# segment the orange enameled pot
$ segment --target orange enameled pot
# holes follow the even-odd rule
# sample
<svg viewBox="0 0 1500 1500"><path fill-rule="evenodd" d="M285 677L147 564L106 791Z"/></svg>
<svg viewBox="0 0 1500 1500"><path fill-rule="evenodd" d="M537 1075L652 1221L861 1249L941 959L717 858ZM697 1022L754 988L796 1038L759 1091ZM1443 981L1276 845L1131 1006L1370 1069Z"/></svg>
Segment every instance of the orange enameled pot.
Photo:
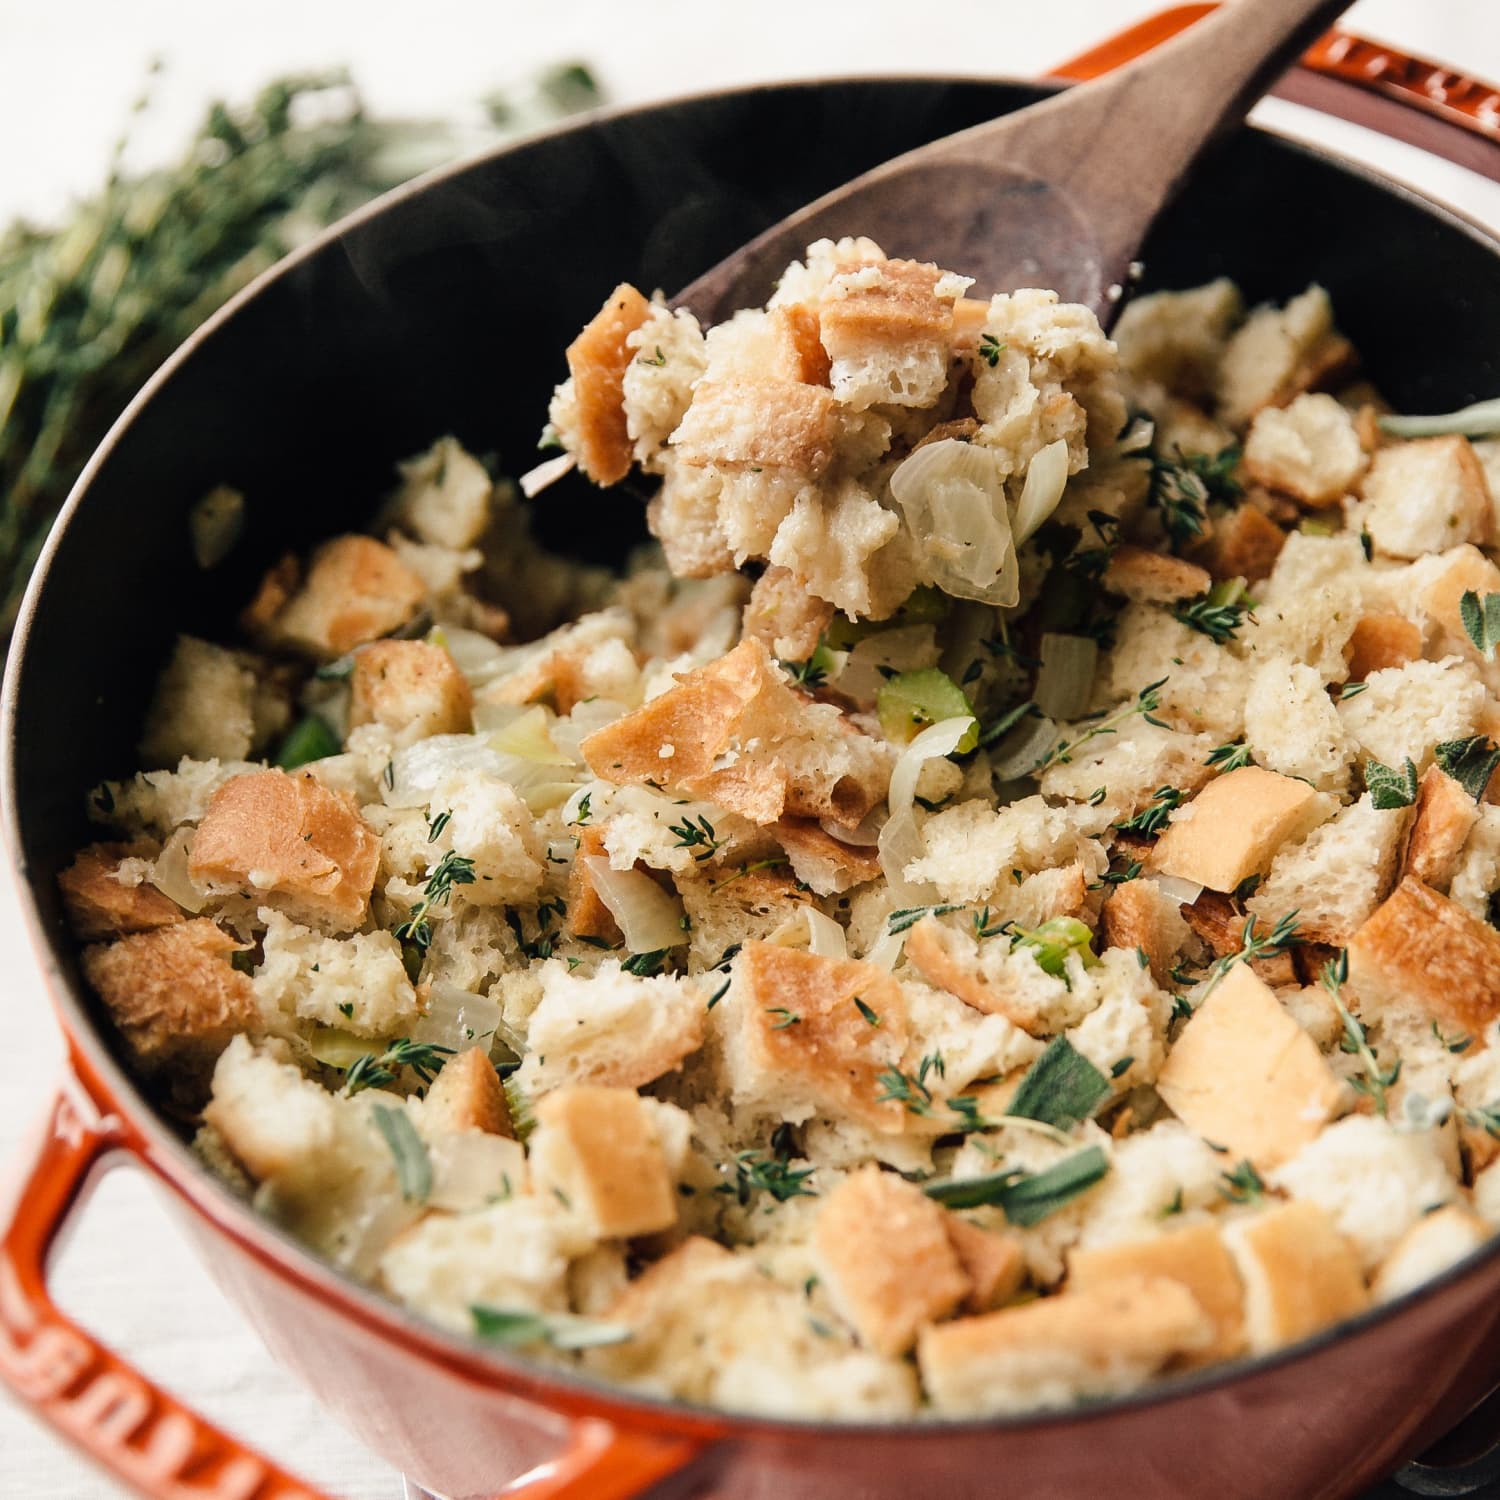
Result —
<svg viewBox="0 0 1500 1500"><path fill-rule="evenodd" d="M565 344L618 279L672 288L789 209L882 158L1038 97L1038 87L1009 82L876 80L759 88L592 118L431 178L349 221L267 276L184 346L133 405L84 474L36 572L12 650L4 697L5 814L39 952L69 1044L70 1072L0 1219L0 1379L121 1478L159 1500L287 1500L313 1493L153 1387L56 1310L44 1284L46 1250L94 1168L131 1158L161 1181L213 1272L287 1366L385 1458L452 1500L498 1494L578 1500L709 1493L738 1500L941 1494L945 1499L1338 1500L1355 1494L1448 1429L1500 1380L1500 1242L1427 1288L1291 1352L1162 1384L1135 1398L1024 1420L862 1426L743 1418L635 1398L587 1379L562 1377L429 1326L330 1270L249 1210L206 1173L128 1078L79 972L55 893L54 874L86 838L84 788L126 771L155 672L177 630L222 636L258 576L280 553L364 522L395 461L446 431L525 468ZM1147 284L1183 286L1228 273L1256 300L1323 282L1375 379L1403 408L1444 409L1500 392L1500 244L1443 209L1318 154L1245 129L1211 158L1147 247ZM538 511L544 537L579 554L616 559L640 533L638 506L579 484L550 491ZM207 576L191 560L187 509L220 481L250 496L247 530L231 559Z"/></svg>

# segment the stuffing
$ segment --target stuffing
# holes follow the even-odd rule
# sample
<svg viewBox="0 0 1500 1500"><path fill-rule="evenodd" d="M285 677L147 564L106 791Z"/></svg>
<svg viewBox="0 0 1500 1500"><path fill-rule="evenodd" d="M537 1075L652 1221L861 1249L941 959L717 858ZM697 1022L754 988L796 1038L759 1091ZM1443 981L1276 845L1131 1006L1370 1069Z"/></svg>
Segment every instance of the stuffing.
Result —
<svg viewBox="0 0 1500 1500"><path fill-rule="evenodd" d="M1315 1202L1298 1200L1231 1222L1224 1235L1244 1284L1245 1330L1250 1353L1266 1354L1363 1310L1369 1300L1357 1255L1326 1212Z"/></svg>
<svg viewBox="0 0 1500 1500"><path fill-rule="evenodd" d="M1428 1134L1397 1131L1387 1120L1365 1115L1352 1115L1328 1126L1270 1172L1268 1180L1297 1200L1318 1204L1355 1248L1366 1271L1372 1270L1390 1253L1402 1235L1428 1211L1456 1198L1459 1190Z"/></svg>
<svg viewBox="0 0 1500 1500"><path fill-rule="evenodd" d="M425 453L398 465L401 483L390 504L390 516L423 544L457 550L471 548L479 541L488 524L494 485L484 465L466 451L454 437L442 437Z"/></svg>
<svg viewBox="0 0 1500 1500"><path fill-rule="evenodd" d="M241 655L192 636L180 635L170 661L156 683L139 749L142 760L150 767L175 767L184 756L197 760L244 760L258 741L255 718L257 677Z"/></svg>
<svg viewBox="0 0 1500 1500"><path fill-rule="evenodd" d="M252 622L252 632L266 647L295 650L321 662L331 660L366 642L388 634L413 620L427 593L422 581L389 547L369 537L343 536L325 544L313 555L305 578L280 604Z"/></svg>
<svg viewBox="0 0 1500 1500"><path fill-rule="evenodd" d="M190 1080L207 1067L236 1033L255 1029L258 1020L251 980L230 962L242 946L207 919L178 922L83 950L82 969L124 1039L133 1062L146 1073L161 1074L177 1071Z"/></svg>
<svg viewBox="0 0 1500 1500"><path fill-rule="evenodd" d="M667 565L678 578L703 579L731 572L736 561L718 517L724 477L716 470L687 464L669 450L660 461L664 471L662 486L647 506L647 522L652 535L660 542Z"/></svg>
<svg viewBox="0 0 1500 1500"><path fill-rule="evenodd" d="M1136 602L1171 603L1195 598L1208 593L1213 579L1205 569L1185 560L1127 544L1115 548L1104 571L1102 583L1109 591Z"/></svg>
<svg viewBox="0 0 1500 1500"><path fill-rule="evenodd" d="M569 1212L577 1215L595 1238L630 1237L667 1229L677 1222L677 1199L657 1123L649 1104L631 1089L586 1085L568 1085L553 1090L532 1105L536 1125L528 1144L530 1169L536 1194L554 1196Z"/></svg>
<svg viewBox="0 0 1500 1500"><path fill-rule="evenodd" d="M188 861L188 874L197 885L213 893L239 893L313 926L346 932L361 925L365 917L380 857L380 842L359 816L348 796L326 790L311 775L265 770L234 777L216 791L201 820Z"/></svg>
<svg viewBox="0 0 1500 1500"><path fill-rule="evenodd" d="M964 1311L977 1314L989 1311L1007 1302L1019 1289L1025 1277L1024 1254L1015 1235L983 1228L950 1211L944 1218L946 1230L962 1271L969 1280L969 1291L962 1305Z"/></svg>
<svg viewBox="0 0 1500 1500"><path fill-rule="evenodd" d="M1371 1287L1372 1299L1378 1303L1395 1300L1441 1274L1485 1244L1491 1234L1490 1225L1463 1204L1453 1203L1426 1214L1411 1225L1395 1245L1376 1271Z"/></svg>
<svg viewBox="0 0 1500 1500"><path fill-rule="evenodd" d="M1262 661L1252 675L1245 707L1246 741L1258 763L1270 770L1308 782L1319 791L1340 792L1346 788L1355 747L1325 689L1323 680L1312 667L1282 657Z"/></svg>
<svg viewBox="0 0 1500 1500"><path fill-rule="evenodd" d="M421 1123L428 1132L477 1132L511 1139L515 1134L506 1096L486 1046L474 1046L459 1052L445 1063L422 1102Z"/></svg>
<svg viewBox="0 0 1500 1500"><path fill-rule="evenodd" d="M1175 394L1196 401L1210 397L1215 389L1219 364L1231 332L1244 314L1240 291L1228 278L1222 278L1187 291L1156 292L1131 299L1122 310L1114 332L1122 369L1135 379L1154 381Z"/></svg>
<svg viewBox="0 0 1500 1500"><path fill-rule="evenodd" d="M1165 1056L1165 1034L1170 1011L1170 999L1156 987L1148 969L1143 969L1135 952L1117 948L1106 951L1099 965L1088 973L1096 1002L1087 1015L1066 1034L1075 1049L1109 1079L1116 1094L1153 1081Z"/></svg>
<svg viewBox="0 0 1500 1500"><path fill-rule="evenodd" d="M400 945L388 932L356 933L346 939L328 937L296 924L274 909L259 914L264 926L263 957L252 978L255 999L268 1030L281 1032L300 1022L310 1022L367 1037L388 1037L408 1034L419 1013L416 994L403 963Z"/></svg>
<svg viewBox="0 0 1500 1500"><path fill-rule="evenodd" d="M1474 546L1466 544L1414 565L1410 571L1419 575L1418 602L1425 618L1435 629L1441 651L1466 656L1474 662L1485 662L1488 658L1471 638L1462 622L1461 601L1466 592L1474 592L1481 598L1500 591L1500 568ZM1410 656L1420 655L1420 634L1417 648Z"/></svg>
<svg viewBox="0 0 1500 1500"><path fill-rule="evenodd" d="M591 975L576 974L555 958L543 966L541 1000L531 1014L527 1034L528 1053L517 1079L528 1098L568 1084L637 1089L675 1069L702 1044L706 1017L705 996L696 983L668 974L645 979L622 971L618 960L605 959Z"/></svg>
<svg viewBox="0 0 1500 1500"><path fill-rule="evenodd" d="M703 373L706 361L703 336L696 319L688 312L653 305L641 324L625 337L626 347L635 353L622 372L621 389L623 408L636 462L644 464L654 461L680 422L692 398L693 387Z"/></svg>
<svg viewBox="0 0 1500 1500"><path fill-rule="evenodd" d="M185 911L144 878L128 879L127 863L144 862L148 867L159 851L154 843L133 844L94 844L82 849L58 876L58 885L73 936L86 943L155 930L185 920Z"/></svg>
<svg viewBox="0 0 1500 1500"><path fill-rule="evenodd" d="M744 612L744 635L759 639L779 659L798 662L810 659L834 616L833 605L810 593L798 576L786 568L770 566L754 584Z"/></svg>
<svg viewBox="0 0 1500 1500"><path fill-rule="evenodd" d="M1149 863L1151 869L1225 893L1232 893L1250 876L1266 873L1280 848L1303 837L1329 816L1331 798L1322 797L1304 782L1255 766L1243 766L1217 778L1177 811L1152 852Z"/></svg>
<svg viewBox="0 0 1500 1500"><path fill-rule="evenodd" d="M1102 913L1103 931L1108 945L1144 953L1151 976L1159 986L1167 983L1176 957L1190 938L1191 932L1178 904L1162 892L1156 883L1148 879L1130 879L1116 885L1105 902Z"/></svg>
<svg viewBox="0 0 1500 1500"><path fill-rule="evenodd" d="M1389 444L1375 452L1362 486L1364 524L1378 552L1393 557L1411 559L1468 542L1483 544L1490 539L1492 503L1485 474L1467 438L1459 436L1444 436Z"/></svg>
<svg viewBox="0 0 1500 1500"><path fill-rule="evenodd" d="M1272 574L1287 539L1287 533L1253 504L1245 503L1215 520L1211 533L1189 548L1190 557L1206 569L1216 582L1243 578L1253 587Z"/></svg>
<svg viewBox="0 0 1500 1500"><path fill-rule="evenodd" d="M1362 925L1348 941L1349 974L1363 1015L1377 1016L1387 1011L1430 1018L1478 1038L1500 1014L1500 932L1408 874L1386 901Z"/></svg>
<svg viewBox="0 0 1500 1500"><path fill-rule="evenodd" d="M1156 1079L1156 1088L1172 1112L1207 1140L1228 1149L1230 1156L1268 1169L1286 1160L1316 1137L1344 1101L1344 1089L1312 1040L1280 1005L1271 989L1242 963L1233 967L1187 1022Z"/></svg>
<svg viewBox="0 0 1500 1500"><path fill-rule="evenodd" d="M1421 772L1430 761L1433 748L1440 743L1464 738L1475 733L1486 693L1472 666L1450 657L1438 662L1415 660L1402 667L1382 669L1367 675L1365 691L1339 702L1338 712L1346 731L1358 745L1360 755L1397 768L1409 757Z"/></svg>
<svg viewBox="0 0 1500 1500"><path fill-rule="evenodd" d="M784 818L774 826L775 835L789 859L794 875L817 895L828 896L877 879L882 873L877 851L871 846L856 846L841 842L811 819Z"/></svg>
<svg viewBox="0 0 1500 1500"><path fill-rule="evenodd" d="M1500 810L1486 804L1480 808L1478 817L1463 847L1447 893L1454 902L1480 920L1487 920L1490 907L1490 897L1500 886Z"/></svg>
<svg viewBox="0 0 1500 1500"><path fill-rule="evenodd" d="M1335 398L1325 394L1299 394L1285 408L1269 407L1255 413L1244 447L1244 468L1249 478L1317 508L1336 504L1356 483L1367 464L1351 414Z"/></svg>
<svg viewBox="0 0 1500 1500"><path fill-rule="evenodd" d="M898 1176L870 1165L845 1178L828 1197L819 1213L813 1237L820 1274L840 1314L857 1330L862 1343L889 1357L911 1350L922 1327L953 1313L973 1289L947 1228L945 1211L922 1191Z"/></svg>
<svg viewBox="0 0 1500 1500"><path fill-rule="evenodd" d="M494 906L526 900L536 895L544 876L544 856L528 809L521 797L506 781L482 773L467 775L459 773L442 783L430 804L434 815L448 814L436 836L427 839L427 857L432 871L449 855L469 861L472 880L457 887L455 900L482 906Z"/></svg>
<svg viewBox="0 0 1500 1500"><path fill-rule="evenodd" d="M1401 667L1422 656L1423 632L1419 626L1399 614L1376 613L1360 616L1344 648L1350 681L1362 682L1377 671Z"/></svg>
<svg viewBox="0 0 1500 1500"><path fill-rule="evenodd" d="M354 654L348 724L351 728L376 721L393 731L393 745L406 745L435 734L466 733L472 728L473 697L468 683L446 648L417 641L378 641Z"/></svg>
<svg viewBox="0 0 1500 1500"><path fill-rule="evenodd" d="M1395 881L1402 842L1410 817L1406 809L1379 810L1368 792L1296 843L1284 844L1273 859L1264 880L1244 904L1269 930L1282 918L1295 911L1299 936L1305 941L1343 946L1384 900Z"/></svg>
<svg viewBox="0 0 1500 1500"><path fill-rule="evenodd" d="M1063 1406L1084 1397L1097 1398L1133 1390L1175 1356L1205 1351L1216 1339L1215 1323L1181 1282L1164 1278L1126 1277L1014 1308L928 1327L920 1338L918 1360L924 1386L939 1412L959 1416Z"/></svg>
<svg viewBox="0 0 1500 1500"><path fill-rule="evenodd" d="M1080 1245L1089 1248L1135 1241L1159 1231L1164 1224L1196 1222L1223 1204L1223 1157L1186 1125L1166 1117L1144 1131L1126 1136L1112 1147L1112 1169L1092 1195L1079 1238Z"/></svg>
<svg viewBox="0 0 1500 1500"><path fill-rule="evenodd" d="M1196 792L1213 774L1206 761L1218 742L1212 736L1162 727L1137 717L1113 734L1103 736L1047 767L1038 780L1044 796L1088 803L1102 787L1105 795L1095 804L1112 819L1126 819L1149 805L1158 787L1170 786L1187 793Z"/></svg>
<svg viewBox="0 0 1500 1500"><path fill-rule="evenodd" d="M1232 427L1243 428L1263 407L1286 403L1299 392L1311 388L1346 360L1340 347L1347 349L1334 330L1332 307L1324 289L1314 284L1280 309L1268 306L1256 308L1228 340L1217 373L1218 416Z"/></svg>
<svg viewBox="0 0 1500 1500"><path fill-rule="evenodd" d="M172 770L142 772L125 782L104 782L89 795L88 810L92 820L135 838L152 837L165 841L182 824L200 824L214 796L227 782L259 768L252 763L237 761L196 761L186 757Z"/></svg>
<svg viewBox="0 0 1500 1500"><path fill-rule="evenodd" d="M610 295L601 309L565 351L571 379L555 395L548 415L564 444L577 453L582 470L597 485L612 485L625 477L631 465L633 450L624 404L624 379L634 354L628 338L647 321L652 307L635 288L622 282Z"/></svg>
<svg viewBox="0 0 1500 1500"><path fill-rule="evenodd" d="M1446 892L1456 872L1466 843L1479 817L1479 806L1458 782L1435 765L1428 768L1422 779L1412 814L1410 831L1401 863L1401 873L1411 875L1439 892Z"/></svg>
<svg viewBox="0 0 1500 1500"><path fill-rule="evenodd" d="M829 389L784 379L704 379L696 386L690 406L672 438L674 452L683 463L700 467L713 466L722 471L780 470L817 481L833 462L841 431L837 404Z"/></svg>

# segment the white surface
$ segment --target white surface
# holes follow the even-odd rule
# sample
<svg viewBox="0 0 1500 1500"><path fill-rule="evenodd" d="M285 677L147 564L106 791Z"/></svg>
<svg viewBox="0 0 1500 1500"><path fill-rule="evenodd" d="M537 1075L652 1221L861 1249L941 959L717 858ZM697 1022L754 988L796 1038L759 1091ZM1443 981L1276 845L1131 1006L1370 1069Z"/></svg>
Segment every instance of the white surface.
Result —
<svg viewBox="0 0 1500 1500"><path fill-rule="evenodd" d="M142 157L171 153L212 96L243 98L277 72L347 62L378 112L451 114L490 89L549 62L580 57L593 65L613 100L623 102L775 77L870 71L1037 73L1159 7L1139 0L1059 0L1021 7L1015 0L948 0L929 25L913 25L911 5L892 0L813 4L808 0L763 0L751 9L695 0L561 0L522 8L512 0L429 0L420 10L352 0L268 0L240 10L188 1L0 0L0 51L7 81L0 93L0 224L19 211L45 218L94 185L153 55L169 64L139 141ZM287 1464L342 1496L397 1499L398 1478L322 1415L310 1397L274 1367L238 1314L224 1304L141 1179L127 1171L112 1174L80 1219L80 1231L62 1257L56 1283L66 1306L156 1377ZM6 1016L7 1084L0 1092L0 1171L44 1105L61 1053L11 888L0 886L0 1012ZM1500 33L1493 0L1360 0L1348 24L1369 34L1500 80ZM1366 160L1500 226L1500 187L1368 133L1272 100L1259 116L1269 124ZM122 1493L0 1397L0 1496L111 1500Z"/></svg>

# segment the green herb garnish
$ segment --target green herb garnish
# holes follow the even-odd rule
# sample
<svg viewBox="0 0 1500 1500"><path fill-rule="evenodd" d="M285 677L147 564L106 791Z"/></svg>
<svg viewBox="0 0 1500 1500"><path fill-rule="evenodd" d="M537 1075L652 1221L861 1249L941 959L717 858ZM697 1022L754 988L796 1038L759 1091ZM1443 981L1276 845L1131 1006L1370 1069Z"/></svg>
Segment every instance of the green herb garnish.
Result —
<svg viewBox="0 0 1500 1500"><path fill-rule="evenodd" d="M275 756L275 764L286 771L341 753L341 745L333 731L319 715L309 712L285 736Z"/></svg>
<svg viewBox="0 0 1500 1500"><path fill-rule="evenodd" d="M1352 1088L1370 1098L1380 1116L1385 1117L1388 1113L1387 1091L1399 1080L1402 1065L1400 1058L1388 1069L1382 1070L1362 1024L1348 1009L1342 997L1342 988L1348 977L1348 950L1341 950L1336 958L1328 961L1321 970L1320 981L1332 999L1343 1025L1341 1051L1360 1058L1360 1071L1347 1078Z"/></svg>
<svg viewBox="0 0 1500 1500"><path fill-rule="evenodd" d="M436 1044L414 1042L404 1038L392 1042L380 1053L366 1053L355 1060L345 1072L344 1095L351 1096L367 1088L383 1088L394 1082L401 1068L410 1067L424 1084L430 1084L455 1049Z"/></svg>
<svg viewBox="0 0 1500 1500"><path fill-rule="evenodd" d="M392 1155L403 1200L420 1204L426 1202L431 1192L433 1177L431 1162L426 1148L405 1108L376 1104L372 1106L374 1120Z"/></svg>
<svg viewBox="0 0 1500 1500"><path fill-rule="evenodd" d="M1154 792L1151 805L1132 817L1114 824L1119 831L1136 833L1149 836L1158 835L1166 826L1171 812L1178 808L1184 800L1184 793L1170 786L1161 786Z"/></svg>
<svg viewBox="0 0 1500 1500"><path fill-rule="evenodd" d="M1227 773L1251 764L1251 752L1245 742L1231 742L1220 746L1211 752L1205 764L1222 772Z"/></svg>
<svg viewBox="0 0 1500 1500"><path fill-rule="evenodd" d="M1037 1120L1061 1130L1067 1130L1089 1118L1110 1093L1109 1082L1090 1060L1077 1051L1066 1037L1057 1037L1024 1076L1007 1110L1007 1115Z"/></svg>
<svg viewBox="0 0 1500 1500"><path fill-rule="evenodd" d="M432 932L428 914L434 907L448 902L454 887L476 883L473 859L450 852L445 852L428 878L423 894L406 921L394 928L394 935L402 944L410 943L424 952L431 943Z"/></svg>
<svg viewBox="0 0 1500 1500"><path fill-rule="evenodd" d="M1500 763L1500 746L1483 734L1465 739L1440 743L1435 747L1434 756L1441 769L1458 782L1477 801L1482 799L1496 766Z"/></svg>
<svg viewBox="0 0 1500 1500"><path fill-rule="evenodd" d="M1481 655L1487 659L1493 659L1495 647L1500 640L1500 593L1491 593L1481 597L1472 589L1462 595L1460 601L1460 617L1467 635Z"/></svg>
<svg viewBox="0 0 1500 1500"><path fill-rule="evenodd" d="M923 1184L923 1192L951 1209L963 1209L998 1204L1012 1224L1027 1228L1045 1219L1102 1179L1109 1170L1109 1160L1101 1146L1092 1146L1067 1157L1043 1171L1032 1175L1016 1168L966 1179L946 1179Z"/></svg>
<svg viewBox="0 0 1500 1500"><path fill-rule="evenodd" d="M1416 799L1418 788L1415 766L1408 756L1400 768L1392 768L1372 759L1365 767L1365 784L1372 798L1373 806L1378 810L1394 810L1412 805Z"/></svg>
<svg viewBox="0 0 1500 1500"><path fill-rule="evenodd" d="M1266 1185L1253 1164L1247 1160L1241 1160L1232 1171L1220 1174L1222 1185L1218 1188L1221 1195L1230 1201L1241 1203L1252 1203L1262 1201L1266 1192Z"/></svg>
<svg viewBox="0 0 1500 1500"><path fill-rule="evenodd" d="M623 1343L634 1336L631 1328L565 1313L505 1309L477 1304L470 1306L474 1334L485 1342L506 1347L519 1347L542 1342L558 1350L577 1350Z"/></svg>
<svg viewBox="0 0 1500 1500"><path fill-rule="evenodd" d="M1090 946L1093 935L1087 925L1077 918L1061 917L1051 919L1034 929L1014 929L1011 947L1028 949L1044 973L1066 979L1067 959L1076 953L1085 969L1097 966L1100 960Z"/></svg>

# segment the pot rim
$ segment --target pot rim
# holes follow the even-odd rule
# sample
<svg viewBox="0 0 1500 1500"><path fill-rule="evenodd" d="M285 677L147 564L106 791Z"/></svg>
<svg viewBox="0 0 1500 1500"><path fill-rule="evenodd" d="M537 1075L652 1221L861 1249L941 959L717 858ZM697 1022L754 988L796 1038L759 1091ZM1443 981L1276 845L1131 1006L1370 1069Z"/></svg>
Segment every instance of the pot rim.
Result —
<svg viewBox="0 0 1500 1500"><path fill-rule="evenodd" d="M773 1417L641 1394L583 1371L555 1371L437 1325L338 1270L235 1195L197 1160L118 1061L67 975L42 917L22 849L16 782L17 700L31 631L55 554L96 476L138 414L204 343L270 285L364 224L447 181L544 140L704 101L858 86L975 85L1051 93L1065 86L1053 80L967 74L861 73L705 89L641 103L597 108L432 169L348 214L260 274L205 321L160 365L119 416L74 483L40 551L18 612L0 696L0 822L29 938L59 1023L71 1066L100 1108L119 1115L138 1144L127 1148L210 1225L263 1265L357 1323L462 1378L502 1388L517 1398L570 1415L589 1413L629 1426L704 1438L910 1438L1016 1433L1066 1424L1089 1424L1230 1387L1268 1374L1401 1317L1410 1307L1500 1262L1500 1235L1422 1286L1283 1349L1156 1380L1137 1391L1081 1406L975 1418L924 1417L893 1421ZM1281 148L1377 188L1478 242L1500 262L1500 233L1399 179L1265 125L1248 122L1239 128L1272 137Z"/></svg>

